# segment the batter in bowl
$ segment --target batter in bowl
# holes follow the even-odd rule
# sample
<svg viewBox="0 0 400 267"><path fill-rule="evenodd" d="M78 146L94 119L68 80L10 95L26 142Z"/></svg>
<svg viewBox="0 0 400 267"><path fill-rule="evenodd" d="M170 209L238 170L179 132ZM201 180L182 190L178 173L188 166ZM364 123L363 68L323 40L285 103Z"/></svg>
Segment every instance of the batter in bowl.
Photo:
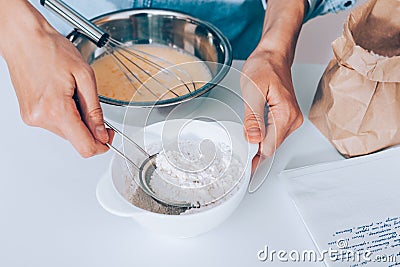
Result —
<svg viewBox="0 0 400 267"><path fill-rule="evenodd" d="M209 69L206 64L196 57L186 52L168 46L152 44L145 45L133 45L131 48L133 52L146 59L151 61L164 68L163 72L150 64L122 50L119 50L114 52L129 69L121 69L123 65L119 63L116 58L108 54L100 57L94 61L91 65L95 73L98 91L99 95L109 98L125 101L143 102L169 99L184 95L199 88L211 80L212 77ZM135 64L130 63L127 59L132 60ZM155 57L161 58L157 61Z"/></svg>

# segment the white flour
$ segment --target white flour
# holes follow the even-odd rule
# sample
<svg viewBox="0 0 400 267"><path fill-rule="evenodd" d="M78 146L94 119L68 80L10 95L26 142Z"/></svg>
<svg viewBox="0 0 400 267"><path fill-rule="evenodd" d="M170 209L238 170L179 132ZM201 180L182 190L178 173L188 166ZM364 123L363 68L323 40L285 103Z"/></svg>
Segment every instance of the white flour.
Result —
<svg viewBox="0 0 400 267"><path fill-rule="evenodd" d="M197 180L203 185L207 185L212 178L204 174L211 173L218 173L215 167L220 166L219 173L224 175L220 177L219 182L214 185L214 189L220 187L224 190L232 188L232 183L235 184L234 188L220 200L216 202L206 206L198 208L186 210L181 210L165 206L156 201L142 190L135 181L138 179L138 174L135 170L132 177L127 168L126 162L121 158L118 162L123 171L125 177L126 189L125 194L127 198L134 205L142 209L157 213L168 214L178 214L185 215L200 212L215 207L222 203L236 193L239 188L243 186L243 164L234 156L232 157L230 147L225 144L218 144L218 155L215 162L208 169L198 175ZM183 155L175 157L178 159L183 157L197 159L200 154L197 148L200 141L181 141L180 146ZM210 194L205 187L197 191L192 190L191 200L196 201L203 201L211 198ZM169 187L177 188L168 183L166 185L163 183L153 183L154 188L171 199L172 192ZM161 144L152 144L145 148L147 152L152 155L163 150ZM162 164L159 168L163 170L171 176L173 168L170 166ZM137 154L131 154L130 157L134 162L140 165L144 158L137 157ZM195 179L187 181L186 187L194 184L198 185ZM204 167L205 159L203 163L195 166ZM181 197L175 192L173 198ZM180 171L175 169L180 177L182 174ZM169 150L166 154L174 153L173 150ZM186 154L191 151L195 152L190 155ZM163 156L162 152L159 162ZM186 142L186 146L181 144ZM197 167L191 168L196 170ZM186 162L186 160L181 161Z"/></svg>
<svg viewBox="0 0 400 267"><path fill-rule="evenodd" d="M214 202L225 197L233 188L236 193L238 185L242 178L244 169L242 164L232 153L230 146L222 143L214 145L210 141L201 143L202 148L200 152L200 140L196 141L192 140L184 140L179 142L178 146L172 150L161 151L156 158L156 164L157 168L150 181L150 185L153 190L161 199L173 202L185 202L197 205L202 205Z"/></svg>

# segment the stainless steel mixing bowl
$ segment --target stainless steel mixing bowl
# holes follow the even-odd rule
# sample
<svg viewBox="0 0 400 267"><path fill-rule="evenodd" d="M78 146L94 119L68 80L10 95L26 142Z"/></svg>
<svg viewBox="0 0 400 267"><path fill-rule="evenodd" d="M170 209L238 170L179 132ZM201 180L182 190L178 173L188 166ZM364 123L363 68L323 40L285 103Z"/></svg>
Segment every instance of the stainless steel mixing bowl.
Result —
<svg viewBox="0 0 400 267"><path fill-rule="evenodd" d="M108 105L102 104L106 116L116 121L122 122L123 113L126 113L126 108L120 109L115 106L130 107L137 107L128 114L135 114L135 118L142 117L147 111L138 109L148 108L157 109L157 113L161 114L160 121L163 116L162 114L167 114L171 107L199 96L205 94L222 80L229 70L232 60L231 47L226 37L215 27L209 23L200 20L185 14L167 10L155 9L130 9L105 14L95 18L92 21L115 39L124 43L141 44L157 43L180 48L204 61L208 66L212 75L212 80L194 92L178 97L156 102L130 102L99 96L100 101ZM91 42L88 39L76 32L72 32L69 36L70 39L77 48L88 63L93 62L97 57L101 55L101 51Z"/></svg>

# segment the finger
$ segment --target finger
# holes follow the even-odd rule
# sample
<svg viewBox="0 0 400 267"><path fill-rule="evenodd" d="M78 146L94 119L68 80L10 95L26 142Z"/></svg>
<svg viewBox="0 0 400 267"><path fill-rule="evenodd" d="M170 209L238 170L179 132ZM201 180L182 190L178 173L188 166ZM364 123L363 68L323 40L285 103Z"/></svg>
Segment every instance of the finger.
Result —
<svg viewBox="0 0 400 267"><path fill-rule="evenodd" d="M251 175L253 175L259 166L262 160L260 154L258 154L253 158L252 162L252 166Z"/></svg>
<svg viewBox="0 0 400 267"><path fill-rule="evenodd" d="M248 141L252 143L259 143L264 139L265 133L264 110L266 102L266 97L262 90L255 85L249 78L246 77L241 79L241 85L245 108L244 109L245 114L244 119L245 135Z"/></svg>
<svg viewBox="0 0 400 267"><path fill-rule="evenodd" d="M287 129L287 125L283 125L278 121L275 120L273 115L271 111L268 114L268 125L266 129L266 134L265 139L261 142L260 147L260 154L265 157L269 157L272 156L276 149L283 140L286 135Z"/></svg>
<svg viewBox="0 0 400 267"><path fill-rule="evenodd" d="M34 127L38 127L42 128L59 136L64 139L67 139L63 133L59 128L58 125L54 124L53 122L46 118L46 121L41 121L33 123L25 120L23 121L28 125Z"/></svg>
<svg viewBox="0 0 400 267"><path fill-rule="evenodd" d="M54 103L58 100L58 96L51 96L50 100L43 98L37 102L35 107L32 108L32 105L27 104L23 105L24 102L21 99L20 110L20 114L23 121L28 125L34 127L39 127L47 130L65 139L67 139L59 128L57 124L59 117L55 111L58 109L53 107Z"/></svg>
<svg viewBox="0 0 400 267"><path fill-rule="evenodd" d="M78 104L80 109L81 115L83 119L93 136L99 141L104 144L109 141L109 135L105 127L104 123L103 114L98 98L96 87L96 83L94 74L92 70L88 65L84 67L75 72L74 76L76 83L76 91L78 100Z"/></svg>
<svg viewBox="0 0 400 267"><path fill-rule="evenodd" d="M115 132L111 129L108 128L107 130L108 138L108 143L111 144L112 144L115 134Z"/></svg>
<svg viewBox="0 0 400 267"><path fill-rule="evenodd" d="M40 126L40 127L49 131L64 139L67 139L61 130L56 126L51 125L51 126L46 125L44 126Z"/></svg>
<svg viewBox="0 0 400 267"><path fill-rule="evenodd" d="M64 136L69 140L76 150L80 153L82 157L87 158L107 151L108 147L101 142L95 139L90 131L82 120L73 100L71 98L68 102L67 100L65 104L66 105L64 119L61 123L60 128L62 131ZM113 134L106 131L107 137Z"/></svg>

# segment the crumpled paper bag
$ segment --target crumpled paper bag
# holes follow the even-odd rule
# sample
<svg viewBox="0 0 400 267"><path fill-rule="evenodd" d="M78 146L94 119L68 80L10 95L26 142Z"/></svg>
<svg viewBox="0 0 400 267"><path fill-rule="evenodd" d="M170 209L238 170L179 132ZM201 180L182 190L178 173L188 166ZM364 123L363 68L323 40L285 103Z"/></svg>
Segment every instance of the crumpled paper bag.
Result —
<svg viewBox="0 0 400 267"><path fill-rule="evenodd" d="M363 155L400 143L400 0L371 0L353 11L345 21L343 35L333 42L334 57L327 67L321 79L308 117L320 131L327 137L340 153L347 157Z"/></svg>

